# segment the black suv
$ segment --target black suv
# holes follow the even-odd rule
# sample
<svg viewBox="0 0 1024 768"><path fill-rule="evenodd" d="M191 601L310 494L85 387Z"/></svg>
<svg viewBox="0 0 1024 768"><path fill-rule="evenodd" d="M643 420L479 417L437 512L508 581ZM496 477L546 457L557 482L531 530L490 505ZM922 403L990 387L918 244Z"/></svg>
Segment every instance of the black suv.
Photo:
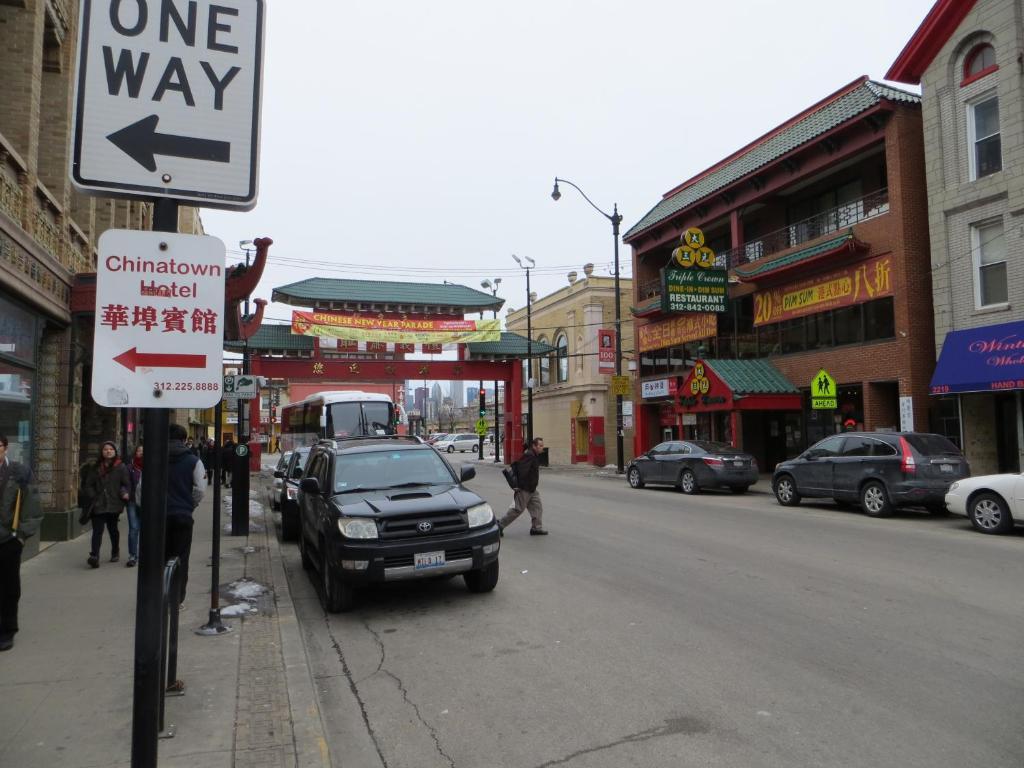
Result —
<svg viewBox="0 0 1024 768"><path fill-rule="evenodd" d="M945 437L936 434L905 432L850 432L825 438L797 457L778 464L773 475L773 489L778 502L786 507L798 504L802 497L830 497L840 504L859 504L865 514L875 517L890 516L897 507L922 506L937 514L945 513L945 495L952 482L970 476L969 465L959 449Z"/></svg>
<svg viewBox="0 0 1024 768"><path fill-rule="evenodd" d="M462 574L470 592L489 592L498 582L499 529L490 504L461 484L475 476L475 468L464 465L459 476L435 449L414 437L393 436L352 438L323 442L312 448L299 489L300 530L299 543L303 568L317 570L322 581L321 598L325 609L332 613L352 609L355 588L370 583L456 574Z"/></svg>

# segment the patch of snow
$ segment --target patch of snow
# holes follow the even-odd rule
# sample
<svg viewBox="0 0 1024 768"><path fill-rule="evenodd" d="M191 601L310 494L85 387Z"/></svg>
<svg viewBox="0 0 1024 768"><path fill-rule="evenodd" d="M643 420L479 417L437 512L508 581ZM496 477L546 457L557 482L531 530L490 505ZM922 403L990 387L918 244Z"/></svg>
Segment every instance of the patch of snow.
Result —
<svg viewBox="0 0 1024 768"><path fill-rule="evenodd" d="M249 615L256 612L256 608L248 603L238 603L240 604L231 605L220 609L220 613L221 617L235 617Z"/></svg>
<svg viewBox="0 0 1024 768"><path fill-rule="evenodd" d="M236 599L248 602L254 602L262 595L269 591L267 587L250 579L241 579L228 585L227 593Z"/></svg>

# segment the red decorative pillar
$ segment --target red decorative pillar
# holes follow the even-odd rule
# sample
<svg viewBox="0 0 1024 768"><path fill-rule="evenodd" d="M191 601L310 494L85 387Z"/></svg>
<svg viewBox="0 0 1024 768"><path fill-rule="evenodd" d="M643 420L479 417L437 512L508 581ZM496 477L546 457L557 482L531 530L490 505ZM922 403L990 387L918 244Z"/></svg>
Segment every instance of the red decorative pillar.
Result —
<svg viewBox="0 0 1024 768"><path fill-rule="evenodd" d="M257 395L254 399L249 401L250 422L249 461L250 472L259 472L261 468L261 443L252 436L263 431L260 417L261 394L257 388ZM262 374L261 359L260 355L251 355L250 360L250 374L257 378Z"/></svg>
<svg viewBox="0 0 1024 768"><path fill-rule="evenodd" d="M505 463L510 463L522 454L523 431L522 426L522 405L521 400L522 394L523 376L522 367L519 361L510 362L511 374L505 381L506 394L505 411L505 435L504 458Z"/></svg>

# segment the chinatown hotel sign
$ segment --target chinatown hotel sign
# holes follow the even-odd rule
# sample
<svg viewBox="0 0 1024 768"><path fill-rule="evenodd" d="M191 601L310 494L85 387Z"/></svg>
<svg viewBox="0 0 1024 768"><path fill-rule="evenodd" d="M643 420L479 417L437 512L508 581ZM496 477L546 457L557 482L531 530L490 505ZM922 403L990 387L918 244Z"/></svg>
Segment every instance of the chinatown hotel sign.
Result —
<svg viewBox="0 0 1024 768"><path fill-rule="evenodd" d="M759 326L853 305L893 295L891 276L892 254L886 254L852 266L763 291L754 294L754 325Z"/></svg>

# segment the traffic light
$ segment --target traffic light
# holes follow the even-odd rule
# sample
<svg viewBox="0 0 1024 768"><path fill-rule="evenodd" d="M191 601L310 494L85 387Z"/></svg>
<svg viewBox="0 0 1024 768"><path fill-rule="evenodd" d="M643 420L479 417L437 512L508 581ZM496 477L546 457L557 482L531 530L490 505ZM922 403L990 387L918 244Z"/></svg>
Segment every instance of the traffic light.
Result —
<svg viewBox="0 0 1024 768"><path fill-rule="evenodd" d="M485 392L481 387L479 394L479 415L482 419L486 416L486 396Z"/></svg>

